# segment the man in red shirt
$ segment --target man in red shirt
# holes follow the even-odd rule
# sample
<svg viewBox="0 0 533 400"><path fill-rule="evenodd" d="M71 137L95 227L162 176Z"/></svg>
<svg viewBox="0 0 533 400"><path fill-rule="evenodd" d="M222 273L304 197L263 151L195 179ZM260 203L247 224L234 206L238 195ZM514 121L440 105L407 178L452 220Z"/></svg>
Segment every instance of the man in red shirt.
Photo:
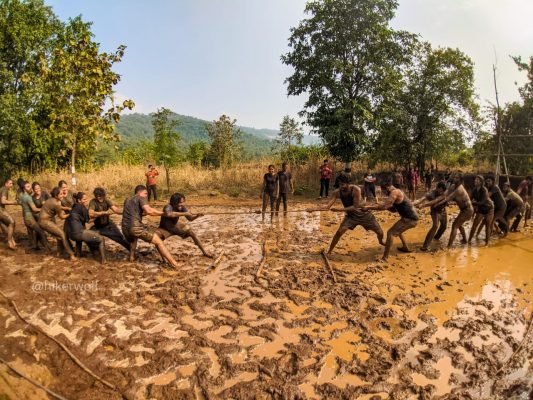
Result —
<svg viewBox="0 0 533 400"><path fill-rule="evenodd" d="M151 199L151 195L153 192L154 201L157 201L157 181L156 177L160 174L158 172L153 165L148 165L148 170L145 174L147 179L146 184L148 191L148 201L149 203Z"/></svg>
<svg viewBox="0 0 533 400"><path fill-rule="evenodd" d="M329 160L325 159L323 165L320 166L321 179L320 180L320 194L319 198L322 198L324 192L326 198L328 197L329 189L329 185L332 173L332 169L328 166L328 161Z"/></svg>

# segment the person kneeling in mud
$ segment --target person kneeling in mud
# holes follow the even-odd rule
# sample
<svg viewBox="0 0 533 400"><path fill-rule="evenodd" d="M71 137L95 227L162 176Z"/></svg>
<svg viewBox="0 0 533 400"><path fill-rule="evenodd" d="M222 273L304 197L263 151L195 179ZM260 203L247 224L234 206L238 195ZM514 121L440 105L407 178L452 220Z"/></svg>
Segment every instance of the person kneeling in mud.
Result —
<svg viewBox="0 0 533 400"><path fill-rule="evenodd" d="M205 250L201 242L193 231L188 225L179 222L179 217L184 217L189 221L193 221L204 215L202 214L193 214L188 211L185 204L185 195L178 193L174 193L171 197L169 203L164 207L160 222L159 228L154 232L164 241L172 236L178 236L185 240L189 236L201 251L203 255L209 258L213 258L213 256Z"/></svg>
<svg viewBox="0 0 533 400"><path fill-rule="evenodd" d="M403 233L408 230L414 228L417 224L419 218L411 203L404 193L399 189L393 186L391 178L381 185L382 193L384 193L388 196L384 203L372 206L365 206L364 209L369 210L388 210L392 212L397 211L400 215L401 218L388 230L384 253L382 259L383 261L387 261L394 236L399 236L402 243L402 247L398 247L398 250L407 253L411 252L404 238Z"/></svg>
<svg viewBox="0 0 533 400"><path fill-rule="evenodd" d="M138 239L142 240L155 245L163 260L169 263L172 267L177 268L178 264L174 259L160 237L154 233L154 231L142 222L143 215L158 216L162 216L164 213L153 208L148 204L148 191L145 185L138 185L134 191L134 196L126 199L124 203L122 223L122 232L130 244L130 252L129 261L134 262Z"/></svg>
<svg viewBox="0 0 533 400"><path fill-rule="evenodd" d="M122 210L115 206L112 201L106 198L106 193L104 189L100 187L98 187L93 190L94 199L91 200L88 207L90 217L94 219L94 224L91 230L96 231L101 235L106 237L121 245L129 251L130 249L130 243L127 241L122 233L115 223L111 221L109 216L114 213L117 214L122 214Z"/></svg>
<svg viewBox="0 0 533 400"><path fill-rule="evenodd" d="M378 240L381 245L386 245L383 241L383 231L380 226L375 217L370 211L361 209L361 189L356 185L351 185L348 176L342 175L338 177L339 189L335 190L331 200L322 208L307 210L310 212L319 210L324 211L331 209L333 211L342 211L347 212L345 216L333 238L328 251L328 256L332 252L340 239L348 229L353 230L360 224L365 230L375 232ZM335 201L340 198L344 208L331 208Z"/></svg>
<svg viewBox="0 0 533 400"><path fill-rule="evenodd" d="M90 216L87 207L89 203L89 197L83 192L73 193L74 204L72 207L69 216L65 222L64 228L67 238L76 242L76 256L81 256L82 241L86 243L93 254L95 255L99 253L101 262L103 265L106 261L105 252L105 238L98 233L92 230L86 230L85 225L90 221Z"/></svg>

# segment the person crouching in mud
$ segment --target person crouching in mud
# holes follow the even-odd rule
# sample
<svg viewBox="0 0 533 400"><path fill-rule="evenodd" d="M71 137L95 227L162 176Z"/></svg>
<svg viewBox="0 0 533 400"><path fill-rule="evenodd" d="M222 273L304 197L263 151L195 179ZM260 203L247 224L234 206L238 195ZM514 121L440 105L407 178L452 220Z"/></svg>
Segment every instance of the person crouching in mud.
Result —
<svg viewBox="0 0 533 400"><path fill-rule="evenodd" d="M382 192L388 196L383 203L370 206L368 205L362 208L368 210L388 210L392 212L396 211L400 214L400 218L387 232L387 236L384 253L382 257L382 261L387 261L394 236L398 236L402 243L402 247L398 247L398 250L407 253L411 252L403 235L404 232L415 227L417 225L419 218L410 201L403 191L393 186L391 178L381 185Z"/></svg>
<svg viewBox="0 0 533 400"><path fill-rule="evenodd" d="M171 236L178 236L185 240L189 236L201 251L203 255L209 258L213 258L213 256L205 250L201 242L198 238L195 233L187 224L178 222L180 217L184 217L189 221L193 221L204 215L202 214L193 214L189 212L185 204L185 195L178 193L176 193L171 196L169 203L164 207L159 226L155 232L156 235L160 237L163 242Z"/></svg>
<svg viewBox="0 0 533 400"><path fill-rule="evenodd" d="M344 175L338 177L339 189L335 190L331 200L323 207L316 209L308 209L307 212L320 211L325 211L330 209L333 211L344 211L346 214L337 231L333 237L327 253L330 255L340 239L347 230L354 230L359 224L366 230L376 233L379 244L386 245L383 241L383 231L372 212L361 209L362 196L360 188L356 185L350 184L350 179ZM337 199L340 199L344 208L331 208Z"/></svg>
<svg viewBox="0 0 533 400"><path fill-rule="evenodd" d="M74 204L68 217L65 222L64 229L67 238L76 242L76 248L75 255L79 258L81 255L82 242L85 242L93 254L94 255L99 254L101 264L105 264L106 260L105 247L105 238L96 231L86 229L86 225L90 220L89 211L87 207L89 203L89 197L83 192L73 193Z"/></svg>
<svg viewBox="0 0 533 400"><path fill-rule="evenodd" d="M179 266L170 253L159 236L155 234L155 230L144 224L142 219L144 214L151 216L162 216L164 213L151 207L148 203L148 192L146 186L139 185L135 188L133 196L125 200L123 210L123 216L121 225L123 234L130 244L130 254L129 258L130 262L135 262L137 244L139 239L152 244L156 247L163 260L175 268Z"/></svg>

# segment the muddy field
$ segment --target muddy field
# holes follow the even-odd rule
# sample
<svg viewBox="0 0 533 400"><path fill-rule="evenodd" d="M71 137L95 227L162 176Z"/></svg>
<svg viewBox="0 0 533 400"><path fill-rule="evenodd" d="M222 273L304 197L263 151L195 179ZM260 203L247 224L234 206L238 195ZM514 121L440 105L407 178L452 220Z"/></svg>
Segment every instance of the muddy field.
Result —
<svg viewBox="0 0 533 400"><path fill-rule="evenodd" d="M342 216L331 212L309 214L304 211L262 223L259 214L207 216L190 223L211 252L226 253L215 270L191 241L173 237L166 242L181 265L176 271L162 265L156 253L143 243L138 263L126 262L126 252L108 241L109 263L102 267L90 256L74 263L46 254L29 252L22 221L18 220L17 236L20 246L15 253L0 245L0 290L15 301L23 317L66 345L90 369L119 388L112 391L79 368L57 344L17 318L11 305L0 297L0 357L14 367L68 399L431 399L533 399L533 327L526 336L533 309L533 230L528 228L482 248L483 236L470 247L459 244L451 251L442 250L449 233L428 252L398 253L395 242L388 265L376 261L383 251L373 236L360 228L344 236L330 259L338 280L335 284L319 252L327 246ZM0 364L0 399L49 399L48 395ZM257 208L256 200L189 198L192 211L251 210ZM431 222L426 214L417 228L406 233L407 241L418 249ZM376 213L384 230L396 220L393 214ZM266 262L258 279L254 276L262 258L262 243L266 242ZM301 210L312 205L310 201L290 204ZM20 219L20 209L12 209Z"/></svg>

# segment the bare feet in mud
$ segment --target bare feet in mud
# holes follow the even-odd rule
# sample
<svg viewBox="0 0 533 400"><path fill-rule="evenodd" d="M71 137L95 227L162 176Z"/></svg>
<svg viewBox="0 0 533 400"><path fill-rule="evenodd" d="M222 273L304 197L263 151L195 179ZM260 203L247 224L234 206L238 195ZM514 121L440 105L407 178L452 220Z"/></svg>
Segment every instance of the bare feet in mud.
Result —
<svg viewBox="0 0 533 400"><path fill-rule="evenodd" d="M69 257L70 261L77 261L78 259L76 256L72 255L70 256Z"/></svg>
<svg viewBox="0 0 533 400"><path fill-rule="evenodd" d="M15 251L17 247L15 242L12 240L7 243L7 245L10 250Z"/></svg>

